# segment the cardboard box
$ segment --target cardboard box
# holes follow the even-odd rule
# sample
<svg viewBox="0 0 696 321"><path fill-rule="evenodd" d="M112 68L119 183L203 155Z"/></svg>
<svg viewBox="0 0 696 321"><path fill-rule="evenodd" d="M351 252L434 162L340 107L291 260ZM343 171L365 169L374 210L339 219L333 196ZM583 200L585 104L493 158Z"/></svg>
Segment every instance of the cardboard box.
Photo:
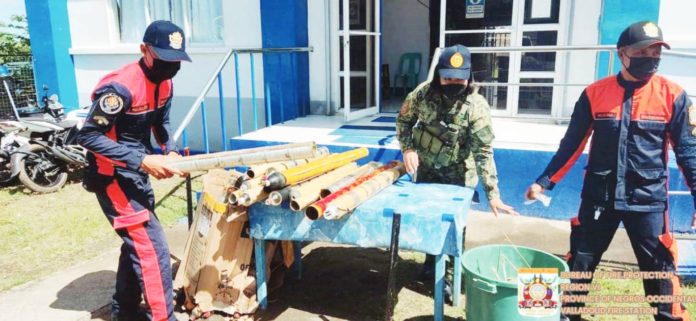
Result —
<svg viewBox="0 0 696 321"><path fill-rule="evenodd" d="M221 170L212 170L203 177L204 189L198 204L187 242L185 253L174 283L175 289L183 288L189 307L196 305L194 312L202 312L219 311L232 315L252 314L257 309L255 276L251 273L250 264L253 251L253 241L247 237L248 233L243 231L247 221L246 208L228 206L226 199L230 184L242 174Z"/></svg>

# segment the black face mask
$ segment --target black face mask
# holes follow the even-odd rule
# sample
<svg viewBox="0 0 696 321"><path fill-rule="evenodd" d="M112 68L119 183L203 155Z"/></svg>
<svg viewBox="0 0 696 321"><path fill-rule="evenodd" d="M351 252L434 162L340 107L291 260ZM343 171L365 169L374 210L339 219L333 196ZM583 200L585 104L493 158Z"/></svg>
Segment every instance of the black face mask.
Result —
<svg viewBox="0 0 696 321"><path fill-rule="evenodd" d="M638 79L642 81L648 80L653 75L656 73L660 62L660 58L644 57L629 57L630 63L628 67L626 68L629 74Z"/></svg>
<svg viewBox="0 0 696 321"><path fill-rule="evenodd" d="M453 98L458 97L464 94L466 90L467 87L464 85L454 84L450 84L448 85L441 85L442 93L449 98Z"/></svg>
<svg viewBox="0 0 696 321"><path fill-rule="evenodd" d="M153 59L153 66L149 69L142 58L139 63L147 78L154 83L160 83L165 80L172 79L176 75L180 68L181 62L177 61L173 62L165 61L158 59Z"/></svg>

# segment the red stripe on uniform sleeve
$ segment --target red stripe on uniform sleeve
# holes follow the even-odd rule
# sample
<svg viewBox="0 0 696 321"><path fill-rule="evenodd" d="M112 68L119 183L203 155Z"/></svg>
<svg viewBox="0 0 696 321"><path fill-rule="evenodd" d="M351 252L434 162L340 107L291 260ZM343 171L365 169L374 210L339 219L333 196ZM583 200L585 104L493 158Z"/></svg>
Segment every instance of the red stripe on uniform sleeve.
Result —
<svg viewBox="0 0 696 321"><path fill-rule="evenodd" d="M582 153L593 129L590 127L582 141L579 145L577 149L560 170L553 175L550 179L554 184L557 183L565 176L572 166L577 160Z"/></svg>

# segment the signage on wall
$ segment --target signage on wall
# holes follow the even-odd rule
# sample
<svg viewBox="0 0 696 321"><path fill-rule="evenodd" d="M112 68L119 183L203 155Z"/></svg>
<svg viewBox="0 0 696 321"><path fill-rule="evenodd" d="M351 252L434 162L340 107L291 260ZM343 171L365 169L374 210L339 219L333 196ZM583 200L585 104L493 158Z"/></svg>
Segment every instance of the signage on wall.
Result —
<svg viewBox="0 0 696 321"><path fill-rule="evenodd" d="M466 19L475 18L484 18L485 4L485 0L466 0L466 4L465 17Z"/></svg>

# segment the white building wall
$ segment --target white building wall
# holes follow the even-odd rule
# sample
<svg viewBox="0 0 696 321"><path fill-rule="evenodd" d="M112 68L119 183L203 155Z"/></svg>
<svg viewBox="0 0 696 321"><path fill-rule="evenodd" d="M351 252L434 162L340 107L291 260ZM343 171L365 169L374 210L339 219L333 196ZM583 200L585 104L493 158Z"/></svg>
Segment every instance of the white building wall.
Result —
<svg viewBox="0 0 696 321"><path fill-rule="evenodd" d="M111 0L68 0L73 55L75 63L79 98L82 106L90 103L89 96L98 80L108 72L137 59L139 55L138 44L122 44L119 37L117 16ZM175 79L176 100L182 109L187 109L209 79L229 48L243 48L262 47L260 13L260 3L256 0L223 1L224 21L224 45L217 47L199 47L192 45L187 48L195 62L184 63L179 74ZM382 63L389 64L392 76L396 72L400 55L405 52L420 52L423 57L420 81L425 80L428 65L429 31L428 10L415 0L383 0ZM335 108L339 97L330 93L336 78L331 75L332 66L330 37L337 31L330 28L331 22L327 1L308 1L308 28L309 44L314 49L309 55L311 113L324 114ZM663 29L666 38L676 50L696 52L696 38L689 23L690 13L696 11L696 2L689 0L662 0L660 6L659 24ZM602 0L571 1L568 13L567 34L565 45L597 45L599 36L598 24L601 13ZM560 53L565 57L564 82L588 84L595 80L595 68L597 53L592 51ZM684 86L688 92L696 94L696 81L687 71L696 69L696 59L677 58L666 56L663 60L660 72ZM247 100L251 95L249 54L240 55L241 96ZM561 117L570 117L574 104L584 87L567 87L563 96ZM232 99L231 107L235 106L234 64L230 63L223 71L225 97ZM260 55L255 55L256 93L261 109L263 96L263 62ZM217 98L217 83L207 96Z"/></svg>
<svg viewBox="0 0 696 321"><path fill-rule="evenodd" d="M692 49L696 48L696 35L693 26L694 13L696 12L696 1L690 0L661 0L658 24L663 31L663 35L666 41L669 42L673 49L688 48Z"/></svg>
<svg viewBox="0 0 696 321"><path fill-rule="evenodd" d="M68 10L72 43L71 53L74 59L80 105L90 105L90 95L100 78L125 64L136 61L140 56L139 43L121 43L119 33L117 12L111 0L68 0ZM187 51L194 62L184 62L180 71L175 78L172 123L178 124L191 106L219 65L228 50L232 48L262 48L260 5L257 0L223 1L224 31L223 44L215 47L188 44ZM234 62L231 58L222 74L229 137L237 134L236 104ZM250 81L251 77L250 59L249 54L239 54L239 67L243 113L243 120L245 131L252 128L251 93ZM210 135L220 132L220 120L218 86L215 82L206 99ZM257 108L259 115L259 123L263 123L264 97L263 60L261 54L255 54L255 65ZM192 135L200 130L200 110L190 125ZM218 148L222 143L219 136L210 137L211 147ZM190 143L192 148L201 148L203 144L199 141Z"/></svg>
<svg viewBox="0 0 696 321"><path fill-rule="evenodd" d="M692 0L662 0L660 3L660 10L658 24L663 31L663 35L665 39L671 46L672 50L696 54L696 36L693 25L694 12L696 12L696 2ZM676 82L684 88L689 95L696 95L696 61L696 57L675 57L663 53L659 73ZM692 101L696 99L692 96Z"/></svg>
<svg viewBox="0 0 696 321"><path fill-rule="evenodd" d="M313 47L313 51L309 53L309 68L310 112L313 114L326 114L332 111L332 104L330 100L330 91L332 78L331 75L331 66L330 53L331 47L330 38L330 18L328 1L313 1L309 0L307 3L308 7L308 44Z"/></svg>
<svg viewBox="0 0 696 321"><path fill-rule="evenodd" d="M137 60L140 55L138 43L121 43L118 31L118 19L116 11L109 0L68 0L68 6L72 43L71 53L74 57L80 102L83 105L89 103L89 95L100 77L126 63ZM197 96L224 57L224 53L231 48L258 48L262 46L261 37L260 6L256 0L237 0L233 2L223 0L224 22L224 44L214 47L202 47L192 43L186 48L194 62L182 64L182 68L175 79L177 96ZM230 63L223 73L223 77L225 96L235 96L234 87L234 65ZM259 54L255 58L257 97L263 97L263 62ZM248 53L239 56L240 76L244 84L248 84L250 79L250 66ZM242 97L251 97L251 88L242 88ZM217 89L210 93L217 96Z"/></svg>
<svg viewBox="0 0 696 321"><path fill-rule="evenodd" d="M592 46L598 45L599 41L599 19L601 12L602 0L587 0L583 1L570 1L567 42L566 44L558 44L560 45L583 46L583 45ZM591 84L595 79L595 67L597 60L598 53L595 51L575 51L558 54L566 56L565 71L565 83L582 84ZM565 88L565 93L563 97L561 117L568 117L572 114L575 103L584 89L584 86L570 86Z"/></svg>

